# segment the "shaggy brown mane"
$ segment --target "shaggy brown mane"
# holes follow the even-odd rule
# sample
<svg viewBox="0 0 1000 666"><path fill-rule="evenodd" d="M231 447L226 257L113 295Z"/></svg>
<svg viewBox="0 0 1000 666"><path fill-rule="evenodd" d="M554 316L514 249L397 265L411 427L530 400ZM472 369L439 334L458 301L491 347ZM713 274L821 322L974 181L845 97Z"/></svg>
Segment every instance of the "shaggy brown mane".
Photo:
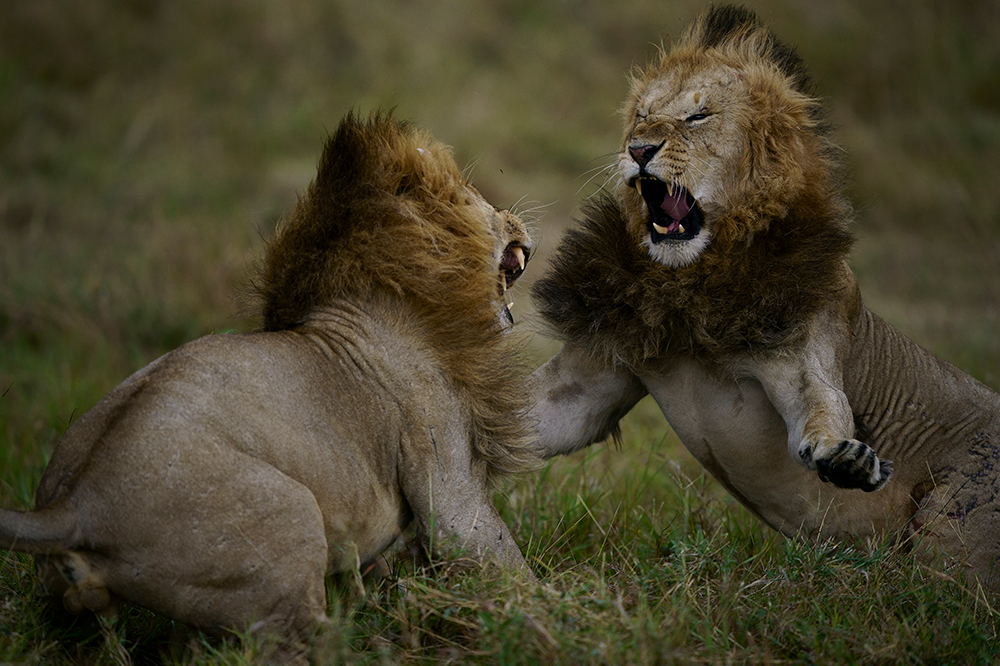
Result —
<svg viewBox="0 0 1000 666"><path fill-rule="evenodd" d="M566 234L548 273L535 286L532 293L541 313L559 338L591 347L594 354L607 362L639 367L646 359L684 353L706 360L739 353L767 353L800 338L807 317L845 286L845 261L853 241L851 208L843 192L842 168L828 139L821 106L812 97L808 74L792 48L782 45L749 11L741 8L711 8L697 20L672 49L639 74L625 108L626 126L635 115L636 94L654 79L719 63L739 71L750 91L743 108L731 110L749 116L739 172L730 180L726 206L712 211L712 241L696 262L680 268L671 268L652 260L634 235L645 230L645 221L630 221L624 203L604 193L584 206L582 226Z"/></svg>
<svg viewBox="0 0 1000 666"><path fill-rule="evenodd" d="M707 251L698 262L682 269L670 269L652 260L627 232L625 211L613 197L604 193L585 204L580 228L567 231L545 276L535 284L532 293L540 312L560 339L589 347L595 355L610 364L622 363L638 369L646 359L684 354L710 360L736 353L761 353L778 349L797 339L808 315L827 302L843 271L842 260L853 240L839 225L808 224L791 217L775 221L768 233L756 235L750 243L725 253Z"/></svg>
<svg viewBox="0 0 1000 666"><path fill-rule="evenodd" d="M758 18L753 12L743 7L727 6L717 7L713 6L687 29L674 51L689 49L702 52L708 49L715 49L731 58L747 62L752 56L771 63L782 73L789 85L799 92L811 96L816 95L808 70L794 48L781 42ZM669 53L663 53L664 57L668 57Z"/></svg>
<svg viewBox="0 0 1000 666"><path fill-rule="evenodd" d="M307 323L312 314L343 298L359 306L388 297L415 316L428 348L436 355L446 375L464 391L475 419L474 448L491 473L516 473L534 465L522 416L526 407L523 388L525 371L497 321L497 267L494 254L497 241L479 209L469 205L478 193L469 185L455 163L449 148L408 124L395 121L390 114L374 113L365 121L350 113L326 143L315 179L266 247L266 254L255 283L264 331L292 329Z"/></svg>

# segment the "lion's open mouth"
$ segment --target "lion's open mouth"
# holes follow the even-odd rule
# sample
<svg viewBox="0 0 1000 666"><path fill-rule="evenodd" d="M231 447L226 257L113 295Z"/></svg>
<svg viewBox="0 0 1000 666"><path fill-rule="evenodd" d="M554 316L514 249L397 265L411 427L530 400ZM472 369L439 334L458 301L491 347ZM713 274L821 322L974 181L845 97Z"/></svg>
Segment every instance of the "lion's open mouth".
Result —
<svg viewBox="0 0 1000 666"><path fill-rule="evenodd" d="M499 295L503 303L501 318L512 325L514 320L511 311L514 302L508 302L506 292L523 273L530 254L529 250L517 242L511 242L505 249L501 257L499 268Z"/></svg>
<svg viewBox="0 0 1000 666"><path fill-rule="evenodd" d="M648 225L651 241L657 243L667 240L682 241L692 239L700 233L703 220L701 212L693 195L684 187L666 183L658 178L643 176L634 180L632 184L643 198L650 212Z"/></svg>

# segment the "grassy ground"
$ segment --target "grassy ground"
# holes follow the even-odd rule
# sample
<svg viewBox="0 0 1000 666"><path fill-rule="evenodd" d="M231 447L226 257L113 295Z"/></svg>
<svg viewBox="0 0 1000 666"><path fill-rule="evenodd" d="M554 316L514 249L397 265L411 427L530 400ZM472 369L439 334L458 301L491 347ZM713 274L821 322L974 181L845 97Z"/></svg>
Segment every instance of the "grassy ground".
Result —
<svg viewBox="0 0 1000 666"><path fill-rule="evenodd" d="M7 0L0 13L0 505L27 507L51 449L68 424L132 371L182 342L218 329L250 330L236 297L260 241L309 182L323 137L350 108L393 107L453 146L485 195L496 204L534 208L539 248L525 282L537 276L579 201L594 191L619 139L616 109L626 93L625 71L686 23L702 3L445 0L428 7L423 3L105 0ZM961 587L877 545L853 549L806 547L765 530L695 466L649 403L630 415L621 451L597 447L511 483L497 501L544 585L521 585L475 571L442 569L431 576L401 567L394 578L367 583L364 595L349 581L331 583L332 628L317 639L316 661L399 662L454 660L514 663L990 663L1000 623L995 612ZM989 0L889 2L751 2L809 62L829 105L854 172L861 241L852 261L870 306L916 340L992 386L1000 389L1000 202L994 182L1000 166L1000 9ZM215 643L136 608L111 629L84 618L72 623L36 603L29 559L2 553L0 557L0 663L126 663L159 662L246 663L255 647ZM540 360L554 349L535 335L528 350ZM532 313L522 286L521 327L530 331Z"/></svg>

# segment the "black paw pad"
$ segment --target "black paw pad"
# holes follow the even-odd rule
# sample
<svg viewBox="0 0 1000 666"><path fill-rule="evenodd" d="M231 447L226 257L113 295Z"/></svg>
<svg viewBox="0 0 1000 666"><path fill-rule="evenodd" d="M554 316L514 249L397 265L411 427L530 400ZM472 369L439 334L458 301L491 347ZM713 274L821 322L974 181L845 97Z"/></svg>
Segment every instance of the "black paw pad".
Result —
<svg viewBox="0 0 1000 666"><path fill-rule="evenodd" d="M860 489L868 493L880 489L890 478L893 464L889 461L879 461L873 449L861 442L854 440L841 441L830 456L816 460L817 472L821 480L846 489ZM875 482L870 481L877 464L879 469L878 478Z"/></svg>

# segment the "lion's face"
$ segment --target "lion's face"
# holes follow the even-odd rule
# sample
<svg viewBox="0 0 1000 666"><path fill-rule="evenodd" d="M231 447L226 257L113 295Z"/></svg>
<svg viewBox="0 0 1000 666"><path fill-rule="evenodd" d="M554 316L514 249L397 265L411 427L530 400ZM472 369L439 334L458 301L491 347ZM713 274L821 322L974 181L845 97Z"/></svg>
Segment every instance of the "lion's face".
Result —
<svg viewBox="0 0 1000 666"><path fill-rule="evenodd" d="M733 184L729 175L737 171L745 143L739 121L745 86L735 70L709 60L703 67L672 67L636 86L627 111L626 132L619 158L620 196L628 212L633 234L645 244L654 259L670 267L680 267L694 262L711 241L712 220L725 206Z"/></svg>
<svg viewBox="0 0 1000 666"><path fill-rule="evenodd" d="M531 252L531 241L525 226L519 217L507 210L498 210L491 207L490 214L491 226L496 242L494 255L498 273L498 293L501 300L500 313L501 324L506 327L514 324L511 309L513 302L509 301L506 293L523 273Z"/></svg>
<svg viewBox="0 0 1000 666"><path fill-rule="evenodd" d="M810 183L813 188L825 187L828 165L821 156L821 139L815 130L815 101L796 87L801 83L793 70L786 71L770 50L775 48L764 33L751 33L744 40L706 46L697 37L676 47L636 78L625 108L625 131L618 164L620 177L618 195L627 210L631 235L647 248L652 259L676 269L694 263L713 242L742 240L766 227L769 219L782 216L789 205Z"/></svg>

